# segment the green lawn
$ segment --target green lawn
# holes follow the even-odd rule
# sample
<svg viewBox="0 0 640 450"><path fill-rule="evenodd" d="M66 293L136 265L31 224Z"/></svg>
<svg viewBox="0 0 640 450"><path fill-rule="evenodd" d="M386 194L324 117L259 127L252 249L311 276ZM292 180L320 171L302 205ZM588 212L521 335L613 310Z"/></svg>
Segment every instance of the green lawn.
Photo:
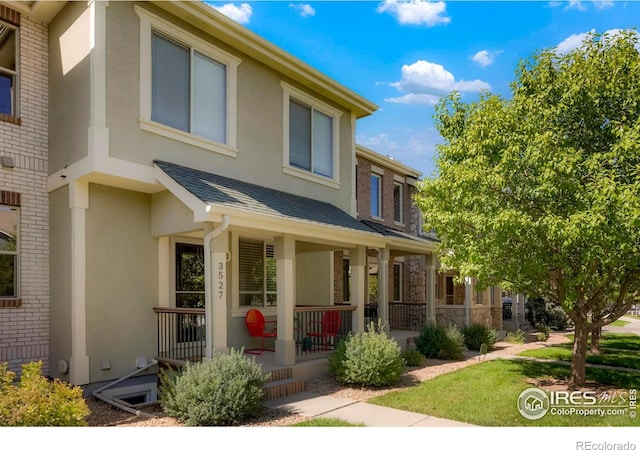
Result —
<svg viewBox="0 0 640 450"><path fill-rule="evenodd" d="M612 326L623 327L628 324L630 323L630 321L619 319L610 324Z"/></svg>
<svg viewBox="0 0 640 450"><path fill-rule="evenodd" d="M610 348L601 348L601 354L587 354L587 363L629 368L640 369L640 351L614 349ZM542 349L528 350L519 353L519 356L524 356L545 359L563 361L570 361L572 356L572 346L568 344L556 345Z"/></svg>
<svg viewBox="0 0 640 450"><path fill-rule="evenodd" d="M364 427L364 424L354 424L344 420L335 418L315 418L307 420L291 425L293 427Z"/></svg>
<svg viewBox="0 0 640 450"><path fill-rule="evenodd" d="M425 381L414 387L373 398L369 402L374 404L485 426L640 426L640 419L632 419L627 416L580 416L574 415L562 416L549 414L538 420L530 420L523 417L516 408L517 399L522 391L533 386L527 380L569 379L569 367L563 365L522 360L494 360L477 364ZM638 374L587 368L587 376L589 380L603 385L626 389L639 388Z"/></svg>
<svg viewBox="0 0 640 450"><path fill-rule="evenodd" d="M604 332L600 342L600 349L613 349L640 350L640 336L632 333L622 333ZM572 344L574 340L574 335L572 334L566 335Z"/></svg>

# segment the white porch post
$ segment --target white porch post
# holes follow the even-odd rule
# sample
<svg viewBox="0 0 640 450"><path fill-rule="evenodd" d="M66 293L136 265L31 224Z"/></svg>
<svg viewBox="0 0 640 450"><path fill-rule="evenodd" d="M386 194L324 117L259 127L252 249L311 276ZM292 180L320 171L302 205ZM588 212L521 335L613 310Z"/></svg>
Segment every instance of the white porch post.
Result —
<svg viewBox="0 0 640 450"><path fill-rule="evenodd" d="M426 321L427 324L436 324L435 309L436 296L435 285L436 278L435 257L432 253L431 255L425 255L426 265L425 271L426 279L426 304L427 302Z"/></svg>
<svg viewBox="0 0 640 450"><path fill-rule="evenodd" d="M473 290L472 277L465 277L465 299L464 303L465 313L465 325L470 326L470 307L472 300Z"/></svg>
<svg viewBox="0 0 640 450"><path fill-rule="evenodd" d="M517 328L519 328L519 321L517 304L518 298L518 294L514 296L511 296L512 301L511 305L512 313L512 319L515 323Z"/></svg>
<svg viewBox="0 0 640 450"><path fill-rule="evenodd" d="M525 295L523 294L517 294L518 314L518 319L519 323L523 323L526 321L525 318Z"/></svg>
<svg viewBox="0 0 640 450"><path fill-rule="evenodd" d="M390 253L389 249L381 248L378 254L378 311L385 331L389 333L389 306L388 302L389 280L389 263Z"/></svg>
<svg viewBox="0 0 640 450"><path fill-rule="evenodd" d="M75 385L89 384L89 358L87 354L86 309L86 211L89 206L89 192L88 183L75 181L69 184L69 205L71 212L71 354L69 364L69 382Z"/></svg>
<svg viewBox="0 0 640 450"><path fill-rule="evenodd" d="M296 353L294 336L293 332L294 326L293 320L294 316L293 310L295 305L295 238L289 234L274 238L274 250L277 263L277 338L275 344L275 359L277 364L286 366L295 364Z"/></svg>
<svg viewBox="0 0 640 450"><path fill-rule="evenodd" d="M350 250L349 258L351 273L351 282L350 291L351 305L356 307L352 319L352 331L355 333L365 331L366 324L364 322L364 309L366 294L366 278L367 272L366 267L367 265L366 246L359 246L355 249Z"/></svg>
<svg viewBox="0 0 640 450"><path fill-rule="evenodd" d="M214 353L228 353L227 338L227 256L229 252L229 233L226 229L227 221L218 229L213 231L210 225L204 230L207 234L205 238L205 244L207 239L211 239L210 245L205 245L205 323L206 328L205 347L205 357L209 359L213 357Z"/></svg>

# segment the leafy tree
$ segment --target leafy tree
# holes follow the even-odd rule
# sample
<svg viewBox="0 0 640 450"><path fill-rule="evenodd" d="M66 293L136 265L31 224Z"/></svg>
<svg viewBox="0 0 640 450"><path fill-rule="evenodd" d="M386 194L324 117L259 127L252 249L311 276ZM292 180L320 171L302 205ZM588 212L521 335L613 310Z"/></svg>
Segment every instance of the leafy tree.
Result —
<svg viewBox="0 0 640 450"><path fill-rule="evenodd" d="M438 177L422 181L415 199L424 213L425 229L435 229L442 239L442 260L445 265L459 268L462 274L476 276L486 285L497 283L530 296L547 298L563 308L574 323L576 335L569 383L575 387L584 385L588 333L617 319L639 299L640 271L640 64L637 33L633 30L614 33L588 35L580 47L564 55L549 49L539 51L519 63L510 100L484 91L476 102L464 103L455 91L438 104L435 116L437 127L444 140L437 157Z"/></svg>

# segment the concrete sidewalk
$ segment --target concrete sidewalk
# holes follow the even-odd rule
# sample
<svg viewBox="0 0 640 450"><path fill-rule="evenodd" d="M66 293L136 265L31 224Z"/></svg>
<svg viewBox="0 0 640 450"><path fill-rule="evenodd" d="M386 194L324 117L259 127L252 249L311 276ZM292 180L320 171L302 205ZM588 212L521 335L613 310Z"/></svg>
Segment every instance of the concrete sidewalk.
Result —
<svg viewBox="0 0 640 450"><path fill-rule="evenodd" d="M352 400L304 392L283 398L266 402L265 407L284 410L292 413L310 417L337 418L356 424L363 424L370 427L467 427L475 425L438 418Z"/></svg>

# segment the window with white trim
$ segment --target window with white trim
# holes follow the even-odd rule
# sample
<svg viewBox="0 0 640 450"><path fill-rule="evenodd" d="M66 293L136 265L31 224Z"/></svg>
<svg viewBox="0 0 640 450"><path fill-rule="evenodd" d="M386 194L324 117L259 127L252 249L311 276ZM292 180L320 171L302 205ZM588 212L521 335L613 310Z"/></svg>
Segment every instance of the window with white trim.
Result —
<svg viewBox="0 0 640 450"><path fill-rule="evenodd" d="M284 135L285 139L284 160L284 169L292 169L286 173L300 176L307 174L317 180L338 181L339 163L339 121L341 112L282 82L285 100Z"/></svg>
<svg viewBox="0 0 640 450"><path fill-rule="evenodd" d="M18 72L17 56L18 42L18 28L0 20L0 114L5 114L11 116L17 116L17 100Z"/></svg>
<svg viewBox="0 0 640 450"><path fill-rule="evenodd" d="M404 186L402 183L394 182L394 189L393 193L394 197L394 222L399 223L403 223L403 190Z"/></svg>
<svg viewBox="0 0 640 450"><path fill-rule="evenodd" d="M371 196L371 217L382 218L382 177L377 174L371 174L370 178Z"/></svg>
<svg viewBox="0 0 640 450"><path fill-rule="evenodd" d="M277 300L277 290L276 261L273 244L258 240L239 239L238 246L239 290L239 307L265 307L276 306Z"/></svg>
<svg viewBox="0 0 640 450"><path fill-rule="evenodd" d="M140 78L141 82L140 95L140 125L142 129L173 139L230 156L237 156L237 66L241 63L240 59L222 50L205 40L189 33L179 27L136 6L135 9L140 18L140 36L141 42Z"/></svg>
<svg viewBox="0 0 640 450"><path fill-rule="evenodd" d="M0 299L16 299L19 295L19 208L12 206L0 204Z"/></svg>

